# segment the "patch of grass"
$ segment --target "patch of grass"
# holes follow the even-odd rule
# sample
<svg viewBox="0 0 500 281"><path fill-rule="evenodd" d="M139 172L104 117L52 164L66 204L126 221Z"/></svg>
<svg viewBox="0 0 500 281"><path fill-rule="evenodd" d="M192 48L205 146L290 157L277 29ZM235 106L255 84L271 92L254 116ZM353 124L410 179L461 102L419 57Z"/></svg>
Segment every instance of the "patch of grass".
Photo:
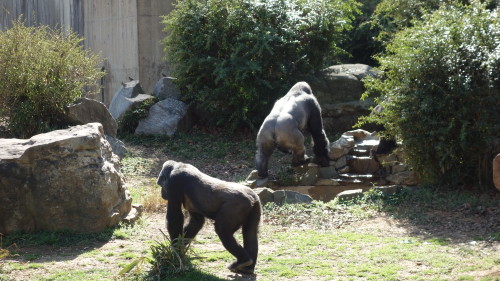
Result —
<svg viewBox="0 0 500 281"><path fill-rule="evenodd" d="M53 281L69 281L92 280L108 281L115 280L114 275L110 275L108 271L104 269L92 269L82 270L78 269L70 270L66 269L55 273L49 276L41 278L40 280Z"/></svg>

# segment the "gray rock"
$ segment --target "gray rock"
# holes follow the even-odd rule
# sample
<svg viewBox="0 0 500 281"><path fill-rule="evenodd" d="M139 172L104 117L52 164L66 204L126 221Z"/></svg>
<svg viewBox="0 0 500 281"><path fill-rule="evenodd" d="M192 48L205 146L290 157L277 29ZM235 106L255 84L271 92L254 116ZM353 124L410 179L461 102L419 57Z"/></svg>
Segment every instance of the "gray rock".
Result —
<svg viewBox="0 0 500 281"><path fill-rule="evenodd" d="M161 101L152 106L149 111L148 117L143 119L139 120L139 124L135 131L135 134L162 135L171 136L175 133L182 122L186 123L190 123L189 117L187 113L187 105L184 103L174 99L168 98ZM191 125L182 125L185 127L189 127Z"/></svg>
<svg viewBox="0 0 500 281"><path fill-rule="evenodd" d="M313 167L309 167L309 168L303 175L301 180L301 184L305 186L309 186L312 185L318 180L319 176L319 167L315 166Z"/></svg>
<svg viewBox="0 0 500 281"><path fill-rule="evenodd" d="M350 150L354 148L355 143L354 138L353 136L343 135L338 139L330 144L330 148L329 157L334 160L337 160L344 156L348 154Z"/></svg>
<svg viewBox="0 0 500 281"><path fill-rule="evenodd" d="M319 177L325 179L337 178L338 176L338 174L335 168L331 166L326 166L328 167L320 167L319 170Z"/></svg>
<svg viewBox="0 0 500 281"><path fill-rule="evenodd" d="M96 100L85 98L81 98L76 101L65 108L66 112L66 118L69 125L81 125L89 123L97 122L102 124L105 134L116 138L117 130L117 124L115 119L111 115L107 108L103 103Z"/></svg>
<svg viewBox="0 0 500 281"><path fill-rule="evenodd" d="M358 64L344 64L331 66L323 70L317 78L309 81L312 89L322 108L323 121L325 130L332 132L343 132L351 129L356 122L359 116L370 114L370 107L376 104L370 99L359 101L365 89L362 79L368 76L377 76L378 72L368 65Z"/></svg>
<svg viewBox="0 0 500 281"><path fill-rule="evenodd" d="M258 195L262 205L263 206L268 203L273 202L274 202L274 192L272 189L264 187L259 187L261 188L256 188L252 190Z"/></svg>
<svg viewBox="0 0 500 281"><path fill-rule="evenodd" d="M179 99L180 95L180 91L177 87L173 82L177 78L169 77L163 77L157 82L153 91L153 96L156 96L159 100L163 100L167 98L178 99Z"/></svg>
<svg viewBox="0 0 500 281"><path fill-rule="evenodd" d="M106 140L107 140L110 145L113 152L115 154L121 159L124 157L127 152L127 150L125 144L120 140L111 136L107 135L105 135Z"/></svg>
<svg viewBox="0 0 500 281"><path fill-rule="evenodd" d="M140 85L138 80L134 80L123 84L122 88L114 95L110 104L109 111L112 116L115 120L119 119L128 109L132 108L137 105L148 99L154 98L153 96L144 94L144 92Z"/></svg>
<svg viewBox="0 0 500 281"><path fill-rule="evenodd" d="M311 196L303 194L298 192L286 190L278 190L274 192L274 203L278 205L289 204L307 203L311 203L313 200Z"/></svg>
<svg viewBox="0 0 500 281"><path fill-rule="evenodd" d="M136 222L141 216L144 210L143 205L139 204L132 204L130 212L128 214L123 220L124 223L132 224Z"/></svg>
<svg viewBox="0 0 500 281"><path fill-rule="evenodd" d="M352 190L347 190L340 193L335 197L338 198L339 201L348 201L363 197L363 190L361 189L356 189Z"/></svg>
<svg viewBox="0 0 500 281"><path fill-rule="evenodd" d="M112 153L110 146L105 137L101 123L91 123L37 135L29 139L0 139L0 233L7 234L16 231L29 231L48 230L52 231L66 229L82 232L97 232L107 227L115 225L128 214L131 208L131 198L123 183L118 157Z"/></svg>

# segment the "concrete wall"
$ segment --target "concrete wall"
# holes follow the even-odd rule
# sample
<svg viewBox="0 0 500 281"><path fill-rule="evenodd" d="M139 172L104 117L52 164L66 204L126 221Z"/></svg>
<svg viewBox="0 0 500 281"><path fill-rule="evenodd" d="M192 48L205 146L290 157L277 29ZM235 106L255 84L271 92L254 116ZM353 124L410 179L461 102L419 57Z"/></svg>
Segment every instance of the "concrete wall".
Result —
<svg viewBox="0 0 500 281"><path fill-rule="evenodd" d="M161 15L165 15L171 11L174 0L0 0L0 29L10 28L12 21L23 15L28 25L39 25L60 26L65 29L71 29L85 38L84 45L95 53L99 53L103 59L103 65L107 73L104 80L104 103L108 105L114 94L121 88L121 83L129 81L129 77L139 80L144 89L148 94L152 91L157 80L161 77L161 72L168 75L170 71L168 66L162 59L164 50L159 41L166 35L162 32ZM99 95L98 100L103 100Z"/></svg>

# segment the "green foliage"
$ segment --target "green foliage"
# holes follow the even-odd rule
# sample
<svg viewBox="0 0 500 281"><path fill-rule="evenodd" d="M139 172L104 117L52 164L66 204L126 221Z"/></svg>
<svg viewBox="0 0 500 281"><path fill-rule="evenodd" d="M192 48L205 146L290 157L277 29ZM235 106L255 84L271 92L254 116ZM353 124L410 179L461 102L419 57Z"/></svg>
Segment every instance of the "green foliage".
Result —
<svg viewBox="0 0 500 281"><path fill-rule="evenodd" d="M467 4L471 2L470 0L382 0L377 6L373 14L371 22L372 27L376 29L378 33L377 38L379 42L390 42L395 34L402 29L413 26L412 22L416 20L420 20L424 14L437 10L441 5L460 4ZM492 9L497 6L495 0L482 0L481 2L486 3L488 8Z"/></svg>
<svg viewBox="0 0 500 281"><path fill-rule="evenodd" d="M0 117L7 118L9 123L9 128L14 136L26 138L38 133L45 132L61 124L61 119L64 113L64 107L70 103L83 96L85 87L96 85L96 81L103 75L98 69L99 58L84 49L81 43L82 39L73 33L66 34L61 30L51 29L46 26L28 27L19 19L13 23L13 27L5 31L0 31L0 86Z"/></svg>
<svg viewBox="0 0 500 281"><path fill-rule="evenodd" d="M368 90L365 96L381 95L376 101L385 109L377 114L364 118L362 122L378 122L384 124L389 134L401 139L412 166L426 179L434 183L450 185L461 184L479 184L487 185L491 180L491 142L500 130L500 52L499 48L500 36L500 20L498 9L489 12L482 3L474 2L471 6L453 5L441 8L432 14L425 16L423 21L414 22L414 26L396 34L392 43L387 46L387 53L379 58L385 78L369 80L366 85Z"/></svg>
<svg viewBox="0 0 500 281"><path fill-rule="evenodd" d="M119 137L123 137L129 134L133 134L139 123L139 120L148 117L149 111L152 106L159 101L157 97L153 97L145 100L141 103L127 110L117 121L118 129L118 133Z"/></svg>
<svg viewBox="0 0 500 281"><path fill-rule="evenodd" d="M343 63L361 63L373 66L377 65L377 61L372 57L376 54L382 52L382 42L375 40L381 29L376 25L372 24L372 16L377 6L382 0L357 0L361 5L359 14L357 14L352 24L353 25L353 29L346 32L346 40L339 46L348 52L348 54L345 58L341 58Z"/></svg>
<svg viewBox="0 0 500 281"><path fill-rule="evenodd" d="M194 270L189 254L191 251L190 242L182 236L172 242L169 237L162 232L163 240L156 240L150 247L151 253L151 257L147 257L143 256L133 261L122 269L119 274L120 275L128 274L135 269L135 273L138 277L141 273L140 267L146 260L151 266L149 273L148 271L148 276L143 276L143 279L150 280L165 280L186 272Z"/></svg>
<svg viewBox="0 0 500 281"><path fill-rule="evenodd" d="M186 100L195 104L210 113L207 122L212 125L224 125L234 129L238 126L245 125L251 128L260 123L276 99L285 94L291 85L338 59L338 55L344 52L337 46L342 40L342 32L350 28L350 23L357 8L356 0L315 0L311 1L297 0L279 0L266 1L258 0L185 0L177 2L176 9L164 18L165 30L170 33L164 40L167 59L175 65L174 74Z"/></svg>

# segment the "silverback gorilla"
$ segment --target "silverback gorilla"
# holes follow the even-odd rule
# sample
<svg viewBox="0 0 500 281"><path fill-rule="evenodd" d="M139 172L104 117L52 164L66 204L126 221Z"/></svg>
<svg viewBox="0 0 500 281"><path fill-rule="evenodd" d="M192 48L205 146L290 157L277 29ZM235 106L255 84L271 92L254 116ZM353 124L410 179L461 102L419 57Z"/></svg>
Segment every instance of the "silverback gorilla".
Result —
<svg viewBox="0 0 500 281"><path fill-rule="evenodd" d="M228 267L232 272L247 274L252 274L255 268L258 252L258 229L262 212L259 197L248 187L235 183L223 181L206 175L193 166L188 164L169 160L164 163L157 182L161 187L161 196L168 201L167 214L167 228L171 239L174 240L183 234L186 239L193 239L203 226L206 218L214 220L215 230L223 245L237 260ZM243 238L243 247L239 245L233 235L241 226ZM189 214L185 222L181 206L185 208Z"/></svg>
<svg viewBox="0 0 500 281"><path fill-rule="evenodd" d="M288 152L292 152L292 166L299 166L307 163L311 160L305 153L304 138L303 131L308 130L311 134L314 142L313 151L315 155L313 162L323 166L329 166L329 142L323 129L323 123L321 115L321 109L309 85L305 82L298 82L291 88L285 96L276 101L273 108L270 113L265 119L257 135L257 142L256 164L259 178L266 178L268 175L268 161L275 148Z"/></svg>

